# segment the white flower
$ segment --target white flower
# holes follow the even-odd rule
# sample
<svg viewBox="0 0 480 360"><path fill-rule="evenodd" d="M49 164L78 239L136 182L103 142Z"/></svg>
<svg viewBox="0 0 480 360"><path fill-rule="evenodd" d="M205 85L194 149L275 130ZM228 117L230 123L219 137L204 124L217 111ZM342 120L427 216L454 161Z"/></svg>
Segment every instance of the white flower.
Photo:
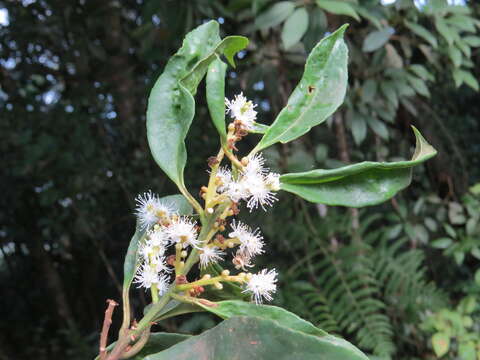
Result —
<svg viewBox="0 0 480 360"><path fill-rule="evenodd" d="M169 268L166 262L166 258L165 257L160 255L157 255L152 257L150 263L151 267L154 267L157 272L161 272L163 271L169 273L172 271L171 268Z"/></svg>
<svg viewBox="0 0 480 360"><path fill-rule="evenodd" d="M225 97L225 103L227 108L225 113L229 113L231 118L240 121L242 125L245 129L250 130L253 128L253 123L256 119L257 113L254 109L257 105L253 104L252 101L248 101L243 95L243 93L238 94L240 95L235 95L234 100L229 100Z"/></svg>
<svg viewBox="0 0 480 360"><path fill-rule="evenodd" d="M229 235L230 238L236 238L240 241L240 245L239 249L241 253L247 262L254 256L263 253L263 247L264 245L263 238L260 233L259 228L252 232L251 228L241 222L236 223L235 220L231 226L233 231Z"/></svg>
<svg viewBox="0 0 480 360"><path fill-rule="evenodd" d="M272 294L276 292L276 286L277 278L278 274L275 269L267 271L267 269L264 269L257 274L253 274L246 284L246 289L242 292L251 292L254 300L257 304L262 304L262 297L269 301L273 300Z"/></svg>
<svg viewBox="0 0 480 360"><path fill-rule="evenodd" d="M140 257L140 258L144 260L144 261L148 261L151 255L152 256L153 256L155 252L153 246L148 242L146 242L140 245L139 253Z"/></svg>
<svg viewBox="0 0 480 360"><path fill-rule="evenodd" d="M173 212L171 206L161 202L156 194L153 194L150 190L142 195L137 196L136 200L137 204L135 212L138 218L139 223L141 228L144 229L148 228L154 225L162 217L169 216Z"/></svg>
<svg viewBox="0 0 480 360"><path fill-rule="evenodd" d="M166 229L166 231L172 243L179 243L183 244L184 249L189 245L198 248L199 242L197 238L197 232L195 227L195 223L189 218L184 216L185 217L180 217L172 222Z"/></svg>
<svg viewBox="0 0 480 360"><path fill-rule="evenodd" d="M158 273L154 268L146 264L142 264L138 269L134 279L134 283L139 283L138 287L145 287L146 289L151 288L152 284L156 284L159 282L159 278Z"/></svg>
<svg viewBox="0 0 480 360"><path fill-rule="evenodd" d="M158 291L158 295L161 296L167 292L170 286L169 281L169 276L164 274L165 275L161 275L158 277L158 281L156 284Z"/></svg>
<svg viewBox="0 0 480 360"><path fill-rule="evenodd" d="M165 250L165 247L168 243L168 236L165 230L166 229L162 227L162 228L157 229L149 233L149 243L151 246L156 247L163 248L163 253L161 254L162 256Z"/></svg>
<svg viewBox="0 0 480 360"><path fill-rule="evenodd" d="M202 248L199 255L200 259L200 265L203 269L211 263L216 263L221 260L222 260L222 256L226 253L222 251L219 248L206 246L207 247Z"/></svg>
<svg viewBox="0 0 480 360"><path fill-rule="evenodd" d="M276 173L268 173L268 174L265 178L265 183L267 188L273 191L279 191L280 189L280 175Z"/></svg>
<svg viewBox="0 0 480 360"><path fill-rule="evenodd" d="M260 205L264 211L266 205L271 206L277 199L274 193L268 188L263 175L258 173L256 174L246 174L242 180L243 183L249 194L247 206L251 211L256 208Z"/></svg>
<svg viewBox="0 0 480 360"><path fill-rule="evenodd" d="M216 174L216 178L217 178L220 184L217 186L217 190L220 194L226 191L231 183L233 182L232 174L230 170L224 167L220 167L222 168L219 168Z"/></svg>
<svg viewBox="0 0 480 360"><path fill-rule="evenodd" d="M242 181L238 181L238 182L233 181L228 184L227 190L226 188L225 193L233 202L238 202L243 199L247 199L249 196L249 192L245 185L246 184Z"/></svg>
<svg viewBox="0 0 480 360"><path fill-rule="evenodd" d="M259 174L263 175L268 172L268 168L264 167L265 161L262 154L261 153L257 153L248 159L248 162L246 166L245 165L244 174L246 175L250 174L254 175Z"/></svg>

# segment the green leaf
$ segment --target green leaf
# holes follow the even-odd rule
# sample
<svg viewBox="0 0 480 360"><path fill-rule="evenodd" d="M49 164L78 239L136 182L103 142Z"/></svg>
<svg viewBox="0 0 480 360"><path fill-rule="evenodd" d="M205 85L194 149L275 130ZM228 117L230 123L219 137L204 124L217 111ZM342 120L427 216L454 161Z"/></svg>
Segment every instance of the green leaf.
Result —
<svg viewBox="0 0 480 360"><path fill-rule="evenodd" d="M307 11L304 7L300 7L295 10L288 18L285 22L282 30L281 37L283 44L285 49L288 49L292 46L299 42L307 31L309 19Z"/></svg>
<svg viewBox="0 0 480 360"><path fill-rule="evenodd" d="M326 336L329 334L294 314L282 308L268 305L258 305L254 303L233 300L231 301L224 301L216 302L217 306L204 306L199 304L205 310L215 314L224 319L228 319L235 316L252 316L272 320L285 327L308 334L318 336Z"/></svg>
<svg viewBox="0 0 480 360"><path fill-rule="evenodd" d="M255 18L255 24L256 28L261 29L265 29L276 26L281 23L294 11L295 7L294 2L290 1L279 1L272 6L267 10Z"/></svg>
<svg viewBox="0 0 480 360"><path fill-rule="evenodd" d="M194 94L199 83L205 74L210 63L216 59L218 54L223 53L233 66L233 53L246 46L248 39L236 36L228 37L221 41L219 37L219 26L217 22L211 21L198 27L186 35L185 39L181 48L168 62L162 74L158 79L151 91L148 102L147 115L147 135L150 149L154 158L157 163L172 181L176 183L179 188L184 189L183 173L186 163L187 154L184 141L194 116L195 108Z"/></svg>
<svg viewBox="0 0 480 360"><path fill-rule="evenodd" d="M436 37L429 31L422 26L405 20L404 22L407 27L416 34L421 37L428 42L436 49L438 45Z"/></svg>
<svg viewBox="0 0 480 360"><path fill-rule="evenodd" d="M123 285L124 291L128 291L135 274L138 264L138 248L139 244L142 240L146 234L144 230L141 230L137 224L137 229L130 242L124 262L124 280Z"/></svg>
<svg viewBox="0 0 480 360"><path fill-rule="evenodd" d="M454 36L452 35L452 31L442 18L438 17L436 17L436 19L435 24L438 32L444 37L450 47L453 44L454 40Z"/></svg>
<svg viewBox="0 0 480 360"><path fill-rule="evenodd" d="M458 88L463 83L465 83L473 89L477 91L479 91L479 84L477 80L472 74L471 72L463 70L457 68L453 70L453 76L455 83L455 84Z"/></svg>
<svg viewBox="0 0 480 360"><path fill-rule="evenodd" d="M269 126L267 125L255 122L253 122L252 129L249 130L250 133L263 134L267 133L266 132L269 128Z"/></svg>
<svg viewBox="0 0 480 360"><path fill-rule="evenodd" d="M453 242L453 240L449 238L445 237L444 238L440 238L435 240L431 242L431 246L435 248L442 249L448 248Z"/></svg>
<svg viewBox="0 0 480 360"><path fill-rule="evenodd" d="M408 69L422 79L426 81L428 80L430 81L434 81L435 79L433 75L422 65L416 64L412 64L414 65L410 65Z"/></svg>
<svg viewBox="0 0 480 360"><path fill-rule="evenodd" d="M366 138L367 132L367 125L364 116L358 113L355 113L351 120L351 129L354 140L356 144L356 145L360 145L364 140Z"/></svg>
<svg viewBox="0 0 480 360"><path fill-rule="evenodd" d="M210 64L206 79L206 95L208 107L214 125L220 136L222 146L226 143L225 107L225 78L227 65L219 58L218 58Z"/></svg>
<svg viewBox="0 0 480 360"><path fill-rule="evenodd" d="M469 46L474 47L480 47L480 37L474 36L465 36L467 37L462 37L462 40L468 44Z"/></svg>
<svg viewBox="0 0 480 360"><path fill-rule="evenodd" d="M421 79L411 75L407 75L407 79L409 83L410 83L417 93L426 97L430 97L430 93L428 87L426 86L425 81Z"/></svg>
<svg viewBox="0 0 480 360"><path fill-rule="evenodd" d="M384 122L381 121L376 118L372 117L367 117L366 120L370 128L379 136L384 140L388 140L389 136L388 129Z"/></svg>
<svg viewBox="0 0 480 360"><path fill-rule="evenodd" d="M364 162L335 169L327 170L320 169L301 173L284 174L280 177L281 189L297 195L311 202L354 207L360 207L378 204L389 199L410 184L412 167L421 163L436 155L436 151L423 137L417 129L413 128L416 138L416 148L411 161L387 162Z"/></svg>
<svg viewBox="0 0 480 360"><path fill-rule="evenodd" d="M462 63L462 55L460 51L457 47L453 46L450 46L448 49L448 53L451 60L455 67L460 67Z"/></svg>
<svg viewBox="0 0 480 360"><path fill-rule="evenodd" d="M362 87L362 101L366 103L370 103L370 102L374 101L377 93L378 82L373 79L369 79L364 82L364 83Z"/></svg>
<svg viewBox="0 0 480 360"><path fill-rule="evenodd" d="M338 0L316 0L317 5L321 8L328 12L339 15L346 15L354 18L358 21L360 21L360 17L352 6L346 2L342 2Z"/></svg>
<svg viewBox="0 0 480 360"><path fill-rule="evenodd" d="M433 335L431 339L433 348L437 357L440 357L444 355L448 352L450 343L450 339L448 335L444 333L437 333Z"/></svg>
<svg viewBox="0 0 480 360"><path fill-rule="evenodd" d="M254 150L259 151L278 142L285 143L291 141L308 132L311 128L325 121L342 103L345 95L347 83L347 64L348 50L343 40L343 35L347 25L343 25L340 29L320 41L311 52L307 60L303 77L291 95L286 106L279 114Z"/></svg>
<svg viewBox="0 0 480 360"><path fill-rule="evenodd" d="M223 322L202 334L183 341L162 352L145 357L144 360L169 360L173 359L184 360L211 359L220 360L224 359L249 360L253 359L274 360L291 360L294 353L294 359L311 360L369 360L362 352L347 342L338 338L328 336L320 337L310 335L281 326L274 321L253 317L233 317Z"/></svg>
<svg viewBox="0 0 480 360"><path fill-rule="evenodd" d="M174 194L176 195L171 195L160 198L160 202L167 204L173 208L180 215L190 215L193 213L193 209L191 205L188 201L183 195L179 194Z"/></svg>
<svg viewBox="0 0 480 360"><path fill-rule="evenodd" d="M142 360L147 356L167 349L174 345L179 343L190 338L192 336L186 334L168 333L164 333L160 332L158 333L151 333L147 343L142 349L139 353L132 358L134 360Z"/></svg>
<svg viewBox="0 0 480 360"><path fill-rule="evenodd" d="M392 27L386 27L381 30L370 32L365 38L363 42L362 51L365 52L371 52L376 50L384 45L390 38L395 32Z"/></svg>
<svg viewBox="0 0 480 360"><path fill-rule="evenodd" d="M475 25L472 18L468 16L459 15L455 15L446 19L445 21L447 24L452 25L463 31L475 33L476 31Z"/></svg>

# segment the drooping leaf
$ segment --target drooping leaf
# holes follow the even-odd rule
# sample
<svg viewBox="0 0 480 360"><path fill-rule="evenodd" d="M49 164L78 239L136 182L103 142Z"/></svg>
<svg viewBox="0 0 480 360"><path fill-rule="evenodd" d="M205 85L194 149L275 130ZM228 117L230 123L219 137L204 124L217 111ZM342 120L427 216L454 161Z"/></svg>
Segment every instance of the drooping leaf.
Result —
<svg viewBox="0 0 480 360"><path fill-rule="evenodd" d="M450 47L454 43L454 38L452 30L441 17L436 17L436 19L435 23L437 31L442 35L447 42Z"/></svg>
<svg viewBox="0 0 480 360"><path fill-rule="evenodd" d="M218 57L215 61L210 64L206 79L206 97L208 106L213 123L218 132L219 133L222 145L226 142L225 108L225 77L227 65Z"/></svg>
<svg viewBox="0 0 480 360"><path fill-rule="evenodd" d="M395 32L392 27L385 27L384 29L372 32L368 34L365 38L363 42L362 50L365 52L371 52L376 50L384 45L390 38Z"/></svg>
<svg viewBox="0 0 480 360"><path fill-rule="evenodd" d="M195 108L195 102L193 96L199 83L205 74L210 63L216 59L218 54L224 53L233 66L233 54L248 44L248 39L241 37L228 37L221 41L219 37L219 24L215 21L210 21L198 27L186 35L185 39L181 48L168 62L163 73L158 79L151 91L148 102L147 117L147 135L150 149L155 160L170 179L176 183L179 188L184 188L183 172L186 164L186 150L184 141L194 116Z"/></svg>
<svg viewBox="0 0 480 360"><path fill-rule="evenodd" d="M138 225L136 231L131 240L125 257L124 264L124 280L123 285L124 291L128 291L135 274L138 263L138 248L139 244L145 236L145 231L141 230Z"/></svg>
<svg viewBox="0 0 480 360"><path fill-rule="evenodd" d="M325 121L342 103L345 95L348 75L347 70L347 64L348 50L342 37L348 25L344 25L335 32L321 40L312 51L308 57L303 76L291 95L286 106L279 114L256 147L254 151L259 151L278 142L285 143L295 139L309 131L313 127Z"/></svg>
<svg viewBox="0 0 480 360"><path fill-rule="evenodd" d="M295 10L287 19L284 24L282 31L281 38L285 49L289 49L290 47L294 45L301 40L307 30L308 26L309 19L307 11L304 7L300 7Z"/></svg>
<svg viewBox="0 0 480 360"><path fill-rule="evenodd" d="M200 335L192 337L173 346L162 352L144 357L144 360L166 360L174 359L179 360L220 359L252 360L250 359L277 360L297 359L308 360L364 360L368 359L362 352L347 342L338 338L329 336L321 337L310 335L281 326L274 321L253 317L232 317Z"/></svg>
<svg viewBox="0 0 480 360"><path fill-rule="evenodd" d="M258 305L254 303L232 300L230 301L221 301L216 303L216 306L206 306L200 305L205 310L215 314L224 319L228 319L235 316L252 316L272 320L285 327L308 334L318 336L326 336L329 334L294 314L282 308L268 305Z"/></svg>
<svg viewBox="0 0 480 360"><path fill-rule="evenodd" d="M299 173L285 174L280 177L281 189L295 194L311 202L353 207L360 207L378 204L389 199L410 184L412 167L421 163L436 155L436 151L423 137L417 129L413 128L416 138L416 148L411 161L387 162L364 162L335 169L327 170L322 169Z"/></svg>
<svg viewBox="0 0 480 360"><path fill-rule="evenodd" d="M259 29L265 29L276 26L284 21L295 9L295 5L293 1L280 1L277 2L264 12L255 18L255 26Z"/></svg>
<svg viewBox="0 0 480 360"><path fill-rule="evenodd" d="M374 117L365 117L366 121L369 126L373 131L376 134L380 137L385 140L388 140L389 136L388 129L385 123Z"/></svg>
<svg viewBox="0 0 480 360"><path fill-rule="evenodd" d="M337 0L316 0L317 5L328 12L339 15L345 15L350 16L354 18L358 21L360 21L360 17L352 6L348 3Z"/></svg>

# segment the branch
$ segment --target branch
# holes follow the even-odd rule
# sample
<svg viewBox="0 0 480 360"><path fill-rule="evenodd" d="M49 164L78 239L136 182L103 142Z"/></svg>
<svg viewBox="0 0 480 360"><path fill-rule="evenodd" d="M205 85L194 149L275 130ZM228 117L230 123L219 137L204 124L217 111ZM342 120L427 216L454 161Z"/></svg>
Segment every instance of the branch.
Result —
<svg viewBox="0 0 480 360"><path fill-rule="evenodd" d="M102 330L100 337L99 355L100 359L101 360L105 360L107 355L106 346L107 348L108 335L109 329L112 322L112 316L114 308L119 304L114 301L115 300L108 299L107 301L108 305L107 310L106 308L105 314Z"/></svg>

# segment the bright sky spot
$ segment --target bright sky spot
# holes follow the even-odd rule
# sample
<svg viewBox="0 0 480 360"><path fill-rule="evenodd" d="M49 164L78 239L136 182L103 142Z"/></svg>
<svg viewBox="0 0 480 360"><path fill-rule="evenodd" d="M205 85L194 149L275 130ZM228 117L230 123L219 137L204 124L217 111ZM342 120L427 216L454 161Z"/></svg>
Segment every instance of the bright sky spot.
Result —
<svg viewBox="0 0 480 360"><path fill-rule="evenodd" d="M9 24L9 17L8 10L4 8L3 8L1 9L0 10L0 25L3 26L8 26Z"/></svg>
<svg viewBox="0 0 480 360"><path fill-rule="evenodd" d="M381 4L384 5L388 5L392 4L396 2L396 0L381 0Z"/></svg>

